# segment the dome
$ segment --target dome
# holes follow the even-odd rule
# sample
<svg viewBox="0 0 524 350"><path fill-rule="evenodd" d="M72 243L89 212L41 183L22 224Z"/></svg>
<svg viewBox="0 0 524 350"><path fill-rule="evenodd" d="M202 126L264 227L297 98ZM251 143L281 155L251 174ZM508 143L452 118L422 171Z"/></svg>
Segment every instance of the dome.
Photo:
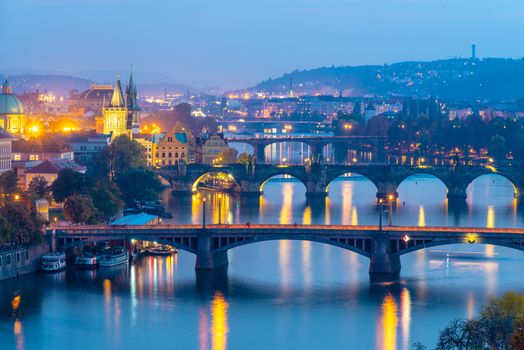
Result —
<svg viewBox="0 0 524 350"><path fill-rule="evenodd" d="M2 92L0 95L0 114L24 114L24 109L23 105L17 97L11 92L11 88L9 84L6 80L2 87Z"/></svg>

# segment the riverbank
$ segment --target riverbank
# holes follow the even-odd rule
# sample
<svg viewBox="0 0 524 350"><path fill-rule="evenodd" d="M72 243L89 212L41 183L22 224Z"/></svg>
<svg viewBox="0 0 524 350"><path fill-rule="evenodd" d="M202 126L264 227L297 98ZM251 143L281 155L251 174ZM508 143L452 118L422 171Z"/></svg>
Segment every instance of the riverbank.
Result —
<svg viewBox="0 0 524 350"><path fill-rule="evenodd" d="M0 281L5 280L26 274L38 271L40 268L41 257L49 251L48 244L40 244L42 245L28 246L6 247L0 248Z"/></svg>

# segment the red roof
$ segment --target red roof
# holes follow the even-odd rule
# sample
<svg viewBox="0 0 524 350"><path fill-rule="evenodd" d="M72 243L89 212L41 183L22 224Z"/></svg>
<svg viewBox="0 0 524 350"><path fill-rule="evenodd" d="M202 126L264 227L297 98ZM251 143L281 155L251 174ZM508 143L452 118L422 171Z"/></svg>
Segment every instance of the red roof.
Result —
<svg viewBox="0 0 524 350"><path fill-rule="evenodd" d="M60 170L61 169L51 162L47 160L38 165L26 171L26 173L31 174L58 174Z"/></svg>

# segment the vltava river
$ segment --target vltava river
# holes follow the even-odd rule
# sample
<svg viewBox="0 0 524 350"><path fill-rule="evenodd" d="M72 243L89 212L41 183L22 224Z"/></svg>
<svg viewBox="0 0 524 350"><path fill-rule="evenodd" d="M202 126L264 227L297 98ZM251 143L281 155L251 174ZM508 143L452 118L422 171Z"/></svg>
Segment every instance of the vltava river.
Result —
<svg viewBox="0 0 524 350"><path fill-rule="evenodd" d="M230 264L227 273L195 275L193 255L183 252L168 258L147 257L134 266L92 271L69 270L60 274L48 275L35 274L0 283L0 349L144 349L149 348L192 349L409 349L416 340L433 346L440 330L453 318L474 316L489 297L510 290L524 291L524 252L487 245L467 245L444 246L402 255L401 281L392 284L370 285L368 277L368 259L333 246L301 241L260 242L229 251ZM167 194L168 206L176 223L202 222L202 195L207 198L207 222L218 222L219 204L222 222L373 224L378 223L378 212L374 202L376 188L362 177L338 178L331 186L327 199L306 200L304 185L290 179L272 179L263 187L264 195L259 198L244 198L213 193L174 198ZM399 199L393 210L393 224L522 227L524 217L518 202L513 199L513 187L500 176L483 176L470 185L468 201L461 204L448 203L445 197L445 187L437 180L427 175L407 179L399 188ZM20 292L20 307L13 313L13 295Z"/></svg>

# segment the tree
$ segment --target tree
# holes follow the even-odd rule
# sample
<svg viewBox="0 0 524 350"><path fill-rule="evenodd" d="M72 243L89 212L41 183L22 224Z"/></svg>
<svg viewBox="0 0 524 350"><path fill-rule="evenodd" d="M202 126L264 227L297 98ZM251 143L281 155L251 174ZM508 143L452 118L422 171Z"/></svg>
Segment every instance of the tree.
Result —
<svg viewBox="0 0 524 350"><path fill-rule="evenodd" d="M42 237L40 229L41 229L42 223L36 214L35 208L30 208L20 202L9 202L0 208L0 215L9 220L9 222L16 231L14 239L17 243L28 242L37 242L41 241Z"/></svg>
<svg viewBox="0 0 524 350"><path fill-rule="evenodd" d="M4 194L12 194L17 192L18 190L18 178L16 173L14 170L10 170L0 175L0 191Z"/></svg>
<svg viewBox="0 0 524 350"><path fill-rule="evenodd" d="M149 201L158 199L159 193L163 190L163 186L158 177L152 171L144 169L135 169L122 174L118 177L117 182L126 204L131 205L136 201Z"/></svg>
<svg viewBox="0 0 524 350"><path fill-rule="evenodd" d="M248 165L253 156L249 154L245 153L241 153L236 160L236 163L246 165Z"/></svg>
<svg viewBox="0 0 524 350"><path fill-rule="evenodd" d="M121 199L121 194L117 186L113 183L106 180L99 180L95 185L90 191L90 195L92 199L94 205L97 209L99 213L101 220L106 220L116 215L121 208L122 208L124 204Z"/></svg>
<svg viewBox="0 0 524 350"><path fill-rule="evenodd" d="M38 177L33 178L29 184L28 186L28 190L29 194L32 199L40 199L46 197L49 193L50 189L49 185L47 181L44 177L40 176L36 176Z"/></svg>
<svg viewBox="0 0 524 350"><path fill-rule="evenodd" d="M147 163L145 148L137 142L132 140L126 135L120 135L114 139L112 143L96 156L90 166L88 174L91 178L101 179L108 178L114 180L124 173L137 168L145 168Z"/></svg>
<svg viewBox="0 0 524 350"><path fill-rule="evenodd" d="M217 155L217 159L219 160L219 163L226 164L236 163L235 162L237 158L238 151L234 148L228 147L222 152Z"/></svg>
<svg viewBox="0 0 524 350"><path fill-rule="evenodd" d="M436 349L439 350L478 350L483 349L482 345L483 345L482 339L477 321L471 320L454 320L442 331L441 331Z"/></svg>
<svg viewBox="0 0 524 350"><path fill-rule="evenodd" d="M96 208L93 203L93 201L90 196L84 195L74 194L66 199L63 208L64 215L66 219L74 223L95 223L99 214Z"/></svg>
<svg viewBox="0 0 524 350"><path fill-rule="evenodd" d="M64 201L66 198L76 194L83 194L87 193L88 188L88 184L86 176L69 168L65 168L60 171L57 178L51 186L51 190L55 201L60 203Z"/></svg>
<svg viewBox="0 0 524 350"><path fill-rule="evenodd" d="M3 244L8 243L14 240L16 232L15 228L13 226L4 216L0 216L0 244Z"/></svg>
<svg viewBox="0 0 524 350"><path fill-rule="evenodd" d="M507 151L506 142L505 138L497 134L491 138L490 143L488 147L488 151L489 155L495 159L498 162L504 161L506 159L506 155Z"/></svg>

